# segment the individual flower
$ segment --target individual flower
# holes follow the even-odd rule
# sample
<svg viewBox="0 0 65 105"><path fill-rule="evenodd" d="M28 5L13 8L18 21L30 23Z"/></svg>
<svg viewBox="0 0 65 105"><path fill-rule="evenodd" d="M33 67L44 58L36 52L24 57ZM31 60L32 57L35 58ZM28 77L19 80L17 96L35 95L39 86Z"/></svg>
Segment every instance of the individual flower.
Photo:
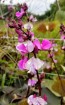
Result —
<svg viewBox="0 0 65 105"><path fill-rule="evenodd" d="M19 18L21 18L25 13L24 9L21 8L21 11L17 11L16 13L16 17Z"/></svg>
<svg viewBox="0 0 65 105"><path fill-rule="evenodd" d="M17 50L23 54L24 52L24 54L32 52L34 49L34 44L30 41L29 40L24 43L19 43L16 47Z"/></svg>
<svg viewBox="0 0 65 105"><path fill-rule="evenodd" d="M28 104L31 105L47 105L47 102L41 97L39 97L32 95L28 97Z"/></svg>
<svg viewBox="0 0 65 105"><path fill-rule="evenodd" d="M19 43L16 47L17 50L23 54L27 54L28 52L25 45L21 43Z"/></svg>
<svg viewBox="0 0 65 105"><path fill-rule="evenodd" d="M43 66L44 62L38 58L35 58L33 57L29 59L26 63L26 68L30 74L31 73L36 74L36 70L38 70Z"/></svg>
<svg viewBox="0 0 65 105"><path fill-rule="evenodd" d="M65 50L65 46L62 46L62 50Z"/></svg>
<svg viewBox="0 0 65 105"><path fill-rule="evenodd" d="M47 68L46 69L52 68L51 67L51 66L50 62L44 61L44 68L43 69ZM49 56L51 55L47 55ZM51 57L49 57L49 58L50 58Z"/></svg>
<svg viewBox="0 0 65 105"><path fill-rule="evenodd" d="M36 47L41 50L41 45L39 40L37 39L36 38L33 42Z"/></svg>
<svg viewBox="0 0 65 105"><path fill-rule="evenodd" d="M26 49L29 51L27 52L32 52L34 49L34 45L31 41L27 41L26 44Z"/></svg>
<svg viewBox="0 0 65 105"><path fill-rule="evenodd" d="M18 42L23 42L25 40L23 38L19 33L18 38Z"/></svg>
<svg viewBox="0 0 65 105"><path fill-rule="evenodd" d="M43 98L47 103L47 96L48 95L44 94Z"/></svg>
<svg viewBox="0 0 65 105"><path fill-rule="evenodd" d="M65 35L61 35L61 39L64 40L65 40Z"/></svg>
<svg viewBox="0 0 65 105"><path fill-rule="evenodd" d="M24 28L28 30L29 30L33 29L33 25L29 22L25 24L24 23Z"/></svg>
<svg viewBox="0 0 65 105"><path fill-rule="evenodd" d="M25 12L28 8L28 7L26 3L23 3L22 7L24 10Z"/></svg>
<svg viewBox="0 0 65 105"><path fill-rule="evenodd" d="M16 29L15 30L18 35L18 42L23 42L24 40L23 36L23 32L19 29L20 30Z"/></svg>
<svg viewBox="0 0 65 105"><path fill-rule="evenodd" d="M25 57L21 59L18 63L18 67L20 70L24 70L25 69L25 65L28 59L26 58L28 57Z"/></svg>
<svg viewBox="0 0 65 105"><path fill-rule="evenodd" d="M33 79L29 79L28 82L28 86L35 86L35 85L37 82L37 80Z"/></svg>
<svg viewBox="0 0 65 105"><path fill-rule="evenodd" d="M44 72L40 72L42 73L39 75L40 82L42 82L42 81L45 77L45 73Z"/></svg>
<svg viewBox="0 0 65 105"><path fill-rule="evenodd" d="M41 46L43 51L44 50L50 50L51 46L52 48L52 43L48 40L47 39L43 40Z"/></svg>
<svg viewBox="0 0 65 105"><path fill-rule="evenodd" d="M63 40L63 43L62 50L65 50L65 40Z"/></svg>
<svg viewBox="0 0 65 105"><path fill-rule="evenodd" d="M12 21L8 23L8 26L11 28L17 28L18 29L19 28L18 25L15 20L12 20Z"/></svg>
<svg viewBox="0 0 65 105"><path fill-rule="evenodd" d="M32 38L30 38L33 42L34 38L34 33L31 31L30 30L27 34Z"/></svg>
<svg viewBox="0 0 65 105"><path fill-rule="evenodd" d="M36 22L37 21L36 16L35 18L32 14L31 16L30 14L29 21L34 22Z"/></svg>
<svg viewBox="0 0 65 105"><path fill-rule="evenodd" d="M53 58L53 62L55 63L59 62L57 60Z"/></svg>

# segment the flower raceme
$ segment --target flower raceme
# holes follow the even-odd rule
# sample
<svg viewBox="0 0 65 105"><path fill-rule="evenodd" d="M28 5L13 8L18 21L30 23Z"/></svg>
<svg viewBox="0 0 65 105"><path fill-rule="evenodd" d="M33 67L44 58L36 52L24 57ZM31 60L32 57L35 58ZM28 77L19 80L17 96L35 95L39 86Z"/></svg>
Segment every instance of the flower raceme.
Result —
<svg viewBox="0 0 65 105"><path fill-rule="evenodd" d="M37 56L36 54L41 50L42 51L47 51L51 50L52 46L53 48L51 41L50 41L46 39L42 40L42 42L41 42L36 38L35 40L34 35L34 33L32 31L33 27L32 23L36 22L37 20L33 15L29 16L27 13L27 9L28 9L27 5L24 3L25 4L21 5L21 7L20 11L16 12L16 20L10 21L9 26L10 28L14 28L16 33L18 34L18 42L19 42L16 46L16 48L20 53L22 56L21 60L18 63L18 68L22 71L27 71L28 75L28 87L30 87L37 86L38 84L39 93L39 97L32 95L29 96L29 88L26 95L27 98L28 96L28 104L31 105L45 105L47 104L46 99L46 97L44 98L41 97L41 88L42 90L41 84L43 77L44 79L44 75L42 72L40 76L39 72L38 74L38 70L45 67L44 65L45 65L44 61L40 60ZM31 56L32 56L30 59L30 53L32 53ZM25 18L26 22L23 21Z"/></svg>

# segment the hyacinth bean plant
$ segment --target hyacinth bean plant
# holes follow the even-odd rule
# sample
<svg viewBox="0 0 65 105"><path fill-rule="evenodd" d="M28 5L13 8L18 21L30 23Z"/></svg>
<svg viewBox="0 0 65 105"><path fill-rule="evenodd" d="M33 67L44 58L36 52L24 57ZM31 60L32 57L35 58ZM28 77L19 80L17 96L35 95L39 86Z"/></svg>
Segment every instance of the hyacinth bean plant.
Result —
<svg viewBox="0 0 65 105"><path fill-rule="evenodd" d="M32 15L28 15L27 10L28 8L26 4L25 3L21 6L19 7L21 7L19 12L18 10L15 15L16 17L16 19L15 20L11 19L8 21L10 21L8 25L9 25L10 28L14 28L16 33L18 34L18 44L16 45L16 49L20 52L21 56L21 60L18 63L18 68L22 71L26 71L28 76L28 87L26 96L28 104L31 105L47 105L47 98L45 94L42 98L42 93L41 95L42 89L41 85L43 78L44 80L44 73L43 71L39 74L41 68L45 68L43 67L46 65L46 61L45 63L44 61L39 59L37 56L37 54L41 51L47 51L48 53L48 58L51 59L52 63L53 62L56 69L55 69L57 73L60 80L60 82L64 91L65 91L65 88L64 90L63 85L60 77L56 66L57 60L55 58L55 52L58 50L54 49L56 48L54 47L58 45L54 43L55 42L47 39L43 39L41 43L37 38L34 37L34 32L32 32L33 28L32 22L33 23L34 23L38 20ZM38 86L39 94L37 95L35 94L29 95L29 92L31 87L35 87L36 84L38 84ZM61 35L61 39L64 41L62 42L65 43L64 40L65 39L64 32L65 28L62 24L61 27L60 27L61 29L60 31ZM63 43L62 49L62 51L63 49L65 54L65 46ZM23 21L26 20L26 22ZM51 67L49 66L48 66L49 68ZM11 9L10 7L9 9Z"/></svg>

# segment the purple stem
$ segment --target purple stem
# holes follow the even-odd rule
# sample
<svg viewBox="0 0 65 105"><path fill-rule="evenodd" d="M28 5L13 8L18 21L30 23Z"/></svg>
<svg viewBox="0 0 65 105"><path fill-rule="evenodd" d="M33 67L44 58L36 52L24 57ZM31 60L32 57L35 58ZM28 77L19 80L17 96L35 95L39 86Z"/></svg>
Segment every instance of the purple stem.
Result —
<svg viewBox="0 0 65 105"><path fill-rule="evenodd" d="M37 69L36 71L38 82L39 94L40 97L41 95L41 82L39 76Z"/></svg>
<svg viewBox="0 0 65 105"><path fill-rule="evenodd" d="M27 98L29 94L30 90L30 87L28 86L26 97ZM28 60L29 58L29 52L28 54Z"/></svg>
<svg viewBox="0 0 65 105"><path fill-rule="evenodd" d="M39 96L41 96L41 82L39 77L38 70L36 70L37 80L38 78L38 84L39 92ZM34 57L36 58L36 54L33 50Z"/></svg>

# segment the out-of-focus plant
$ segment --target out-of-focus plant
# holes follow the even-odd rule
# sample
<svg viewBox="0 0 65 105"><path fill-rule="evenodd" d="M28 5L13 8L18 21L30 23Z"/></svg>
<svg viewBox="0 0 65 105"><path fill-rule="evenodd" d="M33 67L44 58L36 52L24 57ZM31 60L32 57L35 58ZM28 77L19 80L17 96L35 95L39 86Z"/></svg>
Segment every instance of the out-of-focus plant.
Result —
<svg viewBox="0 0 65 105"><path fill-rule="evenodd" d="M24 3L23 5L19 5L20 9L20 10L15 13L15 19L12 15L13 8L12 6L8 6L8 11L9 15L6 19L7 22L9 27L14 29L18 36L18 45L17 43L16 48L19 52L21 56L21 60L18 63L18 67L21 71L26 72L27 76L27 81L28 87L26 95L27 101L29 105L35 105L37 104L42 105L46 105L47 103L47 98L45 94L42 98L42 88L41 84L43 79L44 79L45 75L42 69L44 68L52 70L54 68L55 71L58 75L58 77L60 81L61 86L65 93L65 90L62 83L61 78L58 71L57 65L58 61L56 59L55 55L58 49L56 49L57 43L56 45L53 39L53 41L46 39L42 40L41 42L36 38L34 37L33 28L33 24L31 23L34 23L38 20L32 15L28 15L27 10L28 8L26 4ZM65 26L63 25L61 25L61 29L60 31L61 35L61 39L63 40L62 48L61 48L64 52L64 60L65 58ZM45 58L45 61L39 59L38 56L38 55L40 51L46 51L48 55L49 56ZM30 95L29 92L30 94L30 89L33 88L33 87L38 89L39 90L38 95L34 94ZM10 80L7 85L12 85L14 81L12 81L16 78L12 78L14 77L10 75ZM2 78L2 84L1 84L3 88L5 82L6 76L6 74L4 74ZM51 29L55 27L52 24L50 27L50 30L53 30ZM1 19L5 19L5 17L3 16L1 16ZM45 27L46 30L48 30L48 27ZM65 66L65 61L64 64ZM43 27L42 25L41 27ZM50 59L50 63L49 61ZM10 66L11 68L11 65ZM24 99L24 96L23 97Z"/></svg>

